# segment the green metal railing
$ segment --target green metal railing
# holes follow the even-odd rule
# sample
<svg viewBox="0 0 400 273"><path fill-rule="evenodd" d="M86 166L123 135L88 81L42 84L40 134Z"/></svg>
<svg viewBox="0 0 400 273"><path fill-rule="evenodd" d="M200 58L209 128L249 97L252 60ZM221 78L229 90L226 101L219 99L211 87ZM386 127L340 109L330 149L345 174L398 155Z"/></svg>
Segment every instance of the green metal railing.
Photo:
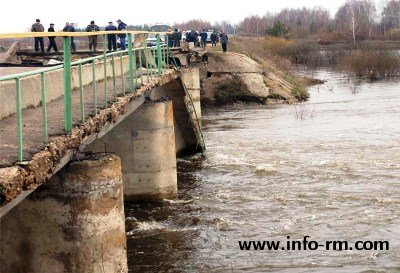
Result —
<svg viewBox="0 0 400 273"><path fill-rule="evenodd" d="M23 136L23 109L21 79L31 76L40 75L43 140L44 144L49 142L47 103L46 73L58 70L63 70L64 120L64 132L71 133L73 127L72 106L72 94L71 77L72 67L77 67L79 79L79 98L80 118L81 122L85 121L88 114L85 99L85 92L82 73L84 67L91 67L92 78L91 79L94 115L97 115L99 109L98 98L100 94L97 89L96 64L103 64L104 76L104 92L103 96L104 102L103 108L109 107L109 95L107 82L109 77L107 70L110 62L112 73L111 73L113 93L113 101L116 101L118 94L116 86L115 59L119 58L120 63L121 85L122 86L121 95L125 96L127 91L125 84L128 83L128 91L132 94L143 82L143 62L142 57L145 56L145 69L147 81L152 80L156 75L160 76L169 65L168 56L169 49L167 44L161 44L160 34L157 34L157 41L156 46L147 46L145 37L145 47L134 48L132 44L135 33L127 33L128 41L128 49L114 52L107 52L105 41L107 33L101 32L103 36L103 51L101 55L82 59L75 61L71 61L71 32L67 36L63 37L64 50L63 55L63 64L27 72L4 76L0 77L0 82L14 80L16 93L16 112L17 146L18 162L24 161L23 150L24 145ZM129 63L128 67L128 71L124 71L124 57L127 57ZM138 76L140 72L140 82L138 82ZM128 81L127 83L125 78L127 74ZM82 36L82 32L78 35Z"/></svg>

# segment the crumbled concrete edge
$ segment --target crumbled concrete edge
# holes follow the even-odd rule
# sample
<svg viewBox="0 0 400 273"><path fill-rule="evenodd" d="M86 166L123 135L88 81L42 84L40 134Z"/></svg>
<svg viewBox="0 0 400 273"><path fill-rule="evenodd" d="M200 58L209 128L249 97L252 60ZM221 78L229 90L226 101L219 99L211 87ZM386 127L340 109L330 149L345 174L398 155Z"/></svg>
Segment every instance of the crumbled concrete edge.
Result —
<svg viewBox="0 0 400 273"><path fill-rule="evenodd" d="M126 113L126 107L128 103L143 95L147 91L151 89L162 85L178 77L177 73L173 70L170 70L160 78L155 79L149 83L145 83L134 93L129 93L124 97L118 98L118 102L114 103L111 107L100 111L96 116L88 118L85 123L75 126L72 130L71 134L52 137L49 144L41 151L35 154L31 160L26 165L9 167L0 169L0 207L8 203L18 196L22 191L29 190L34 190L52 176L62 158L70 151L77 152L81 144L87 137L100 132L103 127L108 123L115 123L118 117Z"/></svg>

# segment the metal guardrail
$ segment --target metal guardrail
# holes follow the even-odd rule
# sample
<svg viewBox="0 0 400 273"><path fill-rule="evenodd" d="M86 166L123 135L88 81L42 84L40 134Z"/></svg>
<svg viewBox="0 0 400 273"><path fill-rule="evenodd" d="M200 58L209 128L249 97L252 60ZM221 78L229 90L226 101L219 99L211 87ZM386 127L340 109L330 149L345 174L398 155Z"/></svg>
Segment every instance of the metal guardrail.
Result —
<svg viewBox="0 0 400 273"><path fill-rule="evenodd" d="M23 113L21 79L29 76L40 75L41 83L41 95L43 142L47 144L49 140L46 103L46 73L52 71L59 70L63 70L64 112L64 132L71 133L73 125L72 123L71 66L78 66L80 101L80 118L83 123L86 118L83 87L82 72L82 65L88 63L92 64L93 99L94 115L98 113L95 67L96 61L103 61L104 69L104 99L105 103L104 107L108 108L107 66L108 61L111 59L113 88L113 96L115 100L117 96L115 69L115 58L120 57L121 68L122 94L124 95L128 92L134 93L138 85L136 61L139 60L139 67L142 68L142 52L146 57L146 62L145 66L146 70L147 80L156 75L160 76L169 64L169 55L168 42L162 45L160 35L164 33L156 32L145 32L127 31L122 33L127 35L128 39L128 49L109 53L107 53L106 46L106 35L111 34L121 34L121 31L102 31L94 32L37 33L11 34L0 34L0 38L15 38L38 37L59 36L63 37L64 50L63 55L63 64L43 69L10 75L0 77L0 82L5 81L14 80L16 88L16 117L17 139L17 146L18 162L24 161L23 154ZM78 36L82 36L99 35L103 35L103 54L98 56L83 59L76 61L71 61L71 37ZM134 34L157 34L157 42L156 46L147 47L146 38L144 47L137 48L133 48L132 43ZM125 90L125 80L122 60L125 55L128 55L129 68L127 72L129 80L129 90ZM143 84L143 77L141 77L141 84Z"/></svg>

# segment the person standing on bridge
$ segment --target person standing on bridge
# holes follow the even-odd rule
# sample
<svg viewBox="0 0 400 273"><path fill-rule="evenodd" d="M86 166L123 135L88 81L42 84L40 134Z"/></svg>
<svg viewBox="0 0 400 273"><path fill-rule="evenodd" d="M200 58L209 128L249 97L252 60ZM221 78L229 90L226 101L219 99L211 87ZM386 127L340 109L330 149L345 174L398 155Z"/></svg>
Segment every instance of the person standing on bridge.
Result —
<svg viewBox="0 0 400 273"><path fill-rule="evenodd" d="M97 35L90 35L92 36L88 36L89 42L89 50L92 51L97 51L98 37ZM86 32L95 32L100 31L100 28L96 25L94 21L91 21L89 25L86 28Z"/></svg>
<svg viewBox="0 0 400 273"><path fill-rule="evenodd" d="M123 34L118 34L119 39L120 37L121 50L125 50L126 48L126 35L125 33ZM121 31L126 31L127 25L119 19L117 20L118 26L118 30Z"/></svg>
<svg viewBox="0 0 400 273"><path fill-rule="evenodd" d="M63 27L63 32L75 32L75 29L72 23L66 22L66 24L64 28ZM71 37L71 50L72 52L76 52L76 49L74 41L74 37Z"/></svg>
<svg viewBox="0 0 400 273"><path fill-rule="evenodd" d="M224 30L222 30L220 36L220 41L222 46L223 52L227 52L228 38L228 37Z"/></svg>
<svg viewBox="0 0 400 273"><path fill-rule="evenodd" d="M34 41L35 51L38 52L39 52L39 45L40 47L41 52L44 52L44 42L43 37L34 37ZM34 32L44 32L44 28L42 24L40 23L40 19L36 19L36 23L33 24L31 28L31 31Z"/></svg>
<svg viewBox="0 0 400 273"><path fill-rule="evenodd" d="M213 48L215 45L215 48L218 41L218 36L216 32L214 31L211 35L210 37L212 46Z"/></svg>
<svg viewBox="0 0 400 273"><path fill-rule="evenodd" d="M108 46L108 50L111 51L111 50L116 51L117 47L116 40L116 34L107 34ZM105 29L105 31L117 31L117 29L114 25L113 22L110 21L108 26Z"/></svg>
<svg viewBox="0 0 400 273"><path fill-rule="evenodd" d="M176 29L175 29L173 33L173 46L176 47L180 47L180 43L182 38L182 33Z"/></svg>
<svg viewBox="0 0 400 273"><path fill-rule="evenodd" d="M206 31L205 30L204 28L203 30L200 34L201 40L201 46L202 48L206 48L207 39L208 35Z"/></svg>
<svg viewBox="0 0 400 273"><path fill-rule="evenodd" d="M57 45L55 41L55 36L50 36L48 37L49 41L49 44L47 50L47 52L50 52L52 48L53 48L55 52L58 52ZM55 32L54 28L54 24L52 23L51 22L49 29L48 27L48 32Z"/></svg>
<svg viewBox="0 0 400 273"><path fill-rule="evenodd" d="M168 47L173 47L174 45L174 31L173 33L171 29L168 29L168 32L170 33L166 34L166 36L168 39Z"/></svg>
<svg viewBox="0 0 400 273"><path fill-rule="evenodd" d="M189 34L189 42L193 42L194 43L194 47L197 47L198 45L198 32L194 30L191 30Z"/></svg>

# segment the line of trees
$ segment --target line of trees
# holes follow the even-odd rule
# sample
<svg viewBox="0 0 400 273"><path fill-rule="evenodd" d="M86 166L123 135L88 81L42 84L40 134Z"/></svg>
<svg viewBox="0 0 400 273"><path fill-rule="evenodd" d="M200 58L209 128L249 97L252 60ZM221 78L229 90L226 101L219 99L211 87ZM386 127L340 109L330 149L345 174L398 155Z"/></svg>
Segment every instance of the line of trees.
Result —
<svg viewBox="0 0 400 273"><path fill-rule="evenodd" d="M396 33L400 34L400 0L388 0L379 15L374 1L370 0L348 0L345 4L340 7L333 18L327 9L321 7L293 9L290 8L284 9L277 14L267 13L263 16L247 16L238 26L238 32L249 35L258 35L260 36L276 32L277 23L282 25L278 26L284 32L283 26L287 28L288 32L286 35L290 35L296 38L307 38L317 35L331 37L342 38L350 38L354 41L362 39L375 38Z"/></svg>
<svg viewBox="0 0 400 273"><path fill-rule="evenodd" d="M224 30L229 34L237 33L236 32L236 26L227 21L224 21L216 22L212 24L208 21L203 20L199 19L194 19L181 23L175 23L172 28L176 28L182 30L193 30L200 31L205 28L215 28L219 30Z"/></svg>

